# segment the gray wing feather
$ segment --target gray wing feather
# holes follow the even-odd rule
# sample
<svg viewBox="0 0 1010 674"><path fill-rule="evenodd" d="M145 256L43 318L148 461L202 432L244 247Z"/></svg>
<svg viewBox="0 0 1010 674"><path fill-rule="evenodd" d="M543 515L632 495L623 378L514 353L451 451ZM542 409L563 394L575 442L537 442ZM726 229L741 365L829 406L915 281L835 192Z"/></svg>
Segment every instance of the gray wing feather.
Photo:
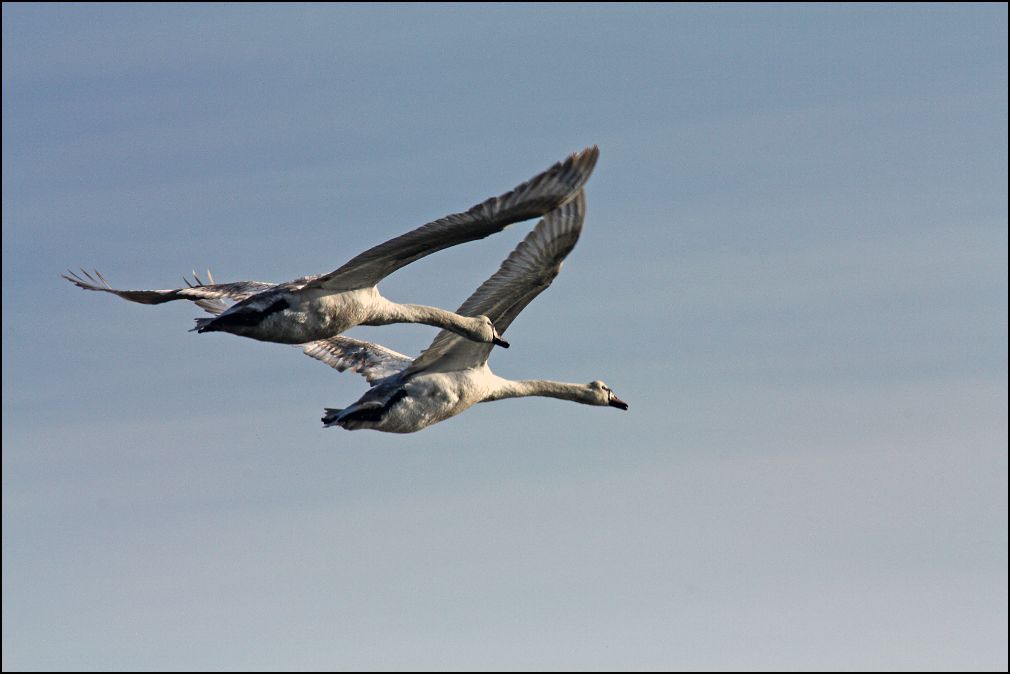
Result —
<svg viewBox="0 0 1010 674"><path fill-rule="evenodd" d="M572 155L507 193L490 199L462 213L446 216L365 251L334 271L319 277L305 287L340 291L371 287L396 270L418 259L451 246L483 238L501 231L511 224L542 215L570 201L588 179L598 159L599 149L594 146Z"/></svg>
<svg viewBox="0 0 1010 674"><path fill-rule="evenodd" d="M380 345L347 337L338 336L301 345L305 354L328 365L341 372L348 370L361 374L372 385L381 380L400 373L412 363L412 358Z"/></svg>
<svg viewBox="0 0 1010 674"><path fill-rule="evenodd" d="M465 316L487 315L500 333L504 333L514 319L531 301L551 284L560 271L563 261L577 243L583 225L586 207L584 193L580 190L574 199L558 209L547 214L505 260L498 271L483 283L463 304L456 312ZM494 346L472 341L443 329L436 337L430 346L417 358L405 373L450 371L479 366L485 362Z"/></svg>
<svg viewBox="0 0 1010 674"><path fill-rule="evenodd" d="M95 270L93 275L82 269L80 275L71 271L61 276L78 287L86 290L99 291L111 293L129 301L145 304L157 304L179 300L187 300L193 302L210 313L217 314L226 309L228 305L222 300L240 301L276 286L277 284L253 281L244 281L222 284L206 284L194 273L194 282L184 279L188 287L163 290L121 290L113 288L101 273Z"/></svg>

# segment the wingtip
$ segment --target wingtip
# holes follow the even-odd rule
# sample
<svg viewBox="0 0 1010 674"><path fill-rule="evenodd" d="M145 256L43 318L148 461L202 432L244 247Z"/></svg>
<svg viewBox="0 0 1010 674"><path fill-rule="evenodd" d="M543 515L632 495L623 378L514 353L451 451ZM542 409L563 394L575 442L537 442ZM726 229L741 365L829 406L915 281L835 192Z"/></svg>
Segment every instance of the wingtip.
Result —
<svg viewBox="0 0 1010 674"><path fill-rule="evenodd" d="M95 279L82 267L80 269L81 275L69 269L65 274L60 274L61 277L82 289L101 290L102 288ZM106 280L105 285L111 288Z"/></svg>
<svg viewBox="0 0 1010 674"><path fill-rule="evenodd" d="M599 147L594 144L574 154L574 156L577 162L594 166L599 157Z"/></svg>
<svg viewBox="0 0 1010 674"><path fill-rule="evenodd" d="M599 157L599 148L595 144L580 151L571 154L562 162L558 164L559 169L558 177L565 176L562 180L568 183L571 189L576 190L584 186L593 172Z"/></svg>

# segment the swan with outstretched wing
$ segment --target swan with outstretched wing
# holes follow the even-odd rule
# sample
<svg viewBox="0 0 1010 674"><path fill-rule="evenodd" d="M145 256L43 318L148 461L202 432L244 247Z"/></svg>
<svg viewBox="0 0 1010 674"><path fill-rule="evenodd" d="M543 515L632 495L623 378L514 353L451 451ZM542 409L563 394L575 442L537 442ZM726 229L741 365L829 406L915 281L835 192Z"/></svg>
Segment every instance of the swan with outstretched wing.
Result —
<svg viewBox="0 0 1010 674"><path fill-rule="evenodd" d="M348 430L367 429L399 433L414 432L459 414L476 403L526 396L544 396L625 410L629 407L602 381L578 384L539 380L510 381L493 374L487 364L493 345L468 340L449 331L442 331L416 360L375 343L339 336L302 345L304 353L340 371L351 370L364 376L373 387L357 401L343 409L327 408L322 419L325 426L339 426ZM585 216L585 198L581 190L573 200L546 215L501 265L500 269L479 287L457 311L463 315L487 315L502 334L523 309L552 283L579 238Z"/></svg>
<svg viewBox="0 0 1010 674"><path fill-rule="evenodd" d="M382 325L394 323L421 323L436 326L475 342L508 347L489 316L446 311L435 307L391 302L380 294L376 285L384 278L413 261L449 247L487 237L515 223L546 214L575 198L591 174L600 153L595 146L574 154L507 193L484 201L462 213L446 216L365 251L328 274L304 277L281 284L248 281L222 284L187 283L187 287L168 290L117 290L100 275L69 273L63 277L83 289L111 293L130 301L152 304L178 300L191 300L216 316L197 319L196 332L226 332L263 341L299 344L337 335L356 325ZM236 303L226 308L225 300Z"/></svg>

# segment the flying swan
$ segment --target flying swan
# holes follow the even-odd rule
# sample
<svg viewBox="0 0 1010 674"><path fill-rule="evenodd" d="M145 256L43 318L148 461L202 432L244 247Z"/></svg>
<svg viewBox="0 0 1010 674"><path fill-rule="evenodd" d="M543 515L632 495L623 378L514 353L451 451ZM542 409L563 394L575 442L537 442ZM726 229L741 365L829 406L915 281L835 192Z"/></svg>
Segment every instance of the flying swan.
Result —
<svg viewBox="0 0 1010 674"><path fill-rule="evenodd" d="M351 370L364 376L373 387L356 402L343 409L326 409L322 420L325 427L338 426L349 430L368 429L398 433L414 432L459 414L476 403L526 396L547 396L591 405L610 406L627 411L628 407L603 381L579 384L537 380L511 381L494 375L486 364L493 346L467 340L443 330L419 357L414 359L374 343L343 337L335 337L302 345L306 354L340 371ZM584 219L585 199L581 189L576 197L558 210L548 213L502 264L499 270L479 287L457 311L463 315L487 315L502 333L525 307L550 284L560 271L562 262L578 240Z"/></svg>
<svg viewBox="0 0 1010 674"><path fill-rule="evenodd" d="M422 323L438 327L481 343L508 346L489 317L472 313L464 315L429 306L394 303L381 296L376 286L379 281L407 264L445 248L490 236L514 223L540 216L570 201L588 180L598 158L598 148L594 146L572 155L509 192L487 200L463 213L448 215L367 250L328 274L307 276L281 284L247 281L221 284L205 283L194 274L195 283L186 282L188 287L166 290L115 290L97 270L93 276L82 270L83 277L71 271L62 277L83 289L108 292L135 303L156 304L177 300L190 300L216 317L196 319L195 332L221 331L269 342L300 344L337 335L356 325L382 325L394 323ZM237 302L229 308L224 300Z"/></svg>

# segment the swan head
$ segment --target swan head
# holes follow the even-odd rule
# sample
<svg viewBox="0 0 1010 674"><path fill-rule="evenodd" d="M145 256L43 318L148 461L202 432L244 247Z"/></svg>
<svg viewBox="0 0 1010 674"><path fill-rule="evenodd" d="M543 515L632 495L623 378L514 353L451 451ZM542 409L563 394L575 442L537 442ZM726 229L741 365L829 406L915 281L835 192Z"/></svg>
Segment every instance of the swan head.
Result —
<svg viewBox="0 0 1010 674"><path fill-rule="evenodd" d="M509 348L509 343L502 338L489 317L481 315L473 318L473 327L469 335L470 339L484 343L490 343L505 348Z"/></svg>
<svg viewBox="0 0 1010 674"><path fill-rule="evenodd" d="M591 397L588 403L603 406L609 406L624 410L629 410L629 405L615 395L612 389L600 380L596 380L587 385Z"/></svg>

